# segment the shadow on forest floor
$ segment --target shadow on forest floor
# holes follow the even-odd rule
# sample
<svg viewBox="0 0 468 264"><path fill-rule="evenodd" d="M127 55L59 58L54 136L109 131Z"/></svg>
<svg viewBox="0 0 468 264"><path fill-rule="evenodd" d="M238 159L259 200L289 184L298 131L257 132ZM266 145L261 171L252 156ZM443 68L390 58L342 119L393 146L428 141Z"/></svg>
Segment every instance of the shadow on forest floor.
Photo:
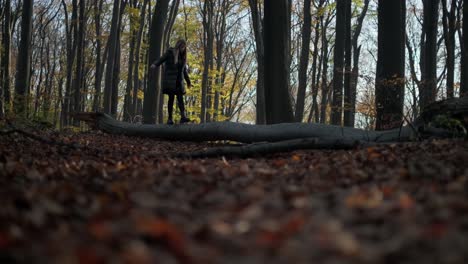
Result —
<svg viewBox="0 0 468 264"><path fill-rule="evenodd" d="M468 142L449 140L402 144L343 151L299 151L252 159L215 159L187 160L167 158L171 154L209 148L212 144L174 142L106 135L98 132L75 134L48 134L44 132L45 137L65 143L73 142L90 147L77 149L40 142L17 134L0 137L0 145L0 258L0 263L15 262L97 263L107 262L140 263L413 263L468 263Z"/></svg>

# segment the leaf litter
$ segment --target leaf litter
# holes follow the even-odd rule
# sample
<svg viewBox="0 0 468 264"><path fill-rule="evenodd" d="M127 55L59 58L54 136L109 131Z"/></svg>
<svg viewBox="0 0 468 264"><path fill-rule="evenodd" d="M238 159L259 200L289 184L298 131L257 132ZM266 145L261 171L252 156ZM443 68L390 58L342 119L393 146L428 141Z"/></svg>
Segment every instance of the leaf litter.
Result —
<svg viewBox="0 0 468 264"><path fill-rule="evenodd" d="M298 151L248 159L213 158L192 160L171 158L172 154L205 150L217 145L213 143L174 142L106 135L98 132L76 133L59 133L39 132L45 137L58 142L78 144L84 148L74 148L37 141L18 134L0 137L0 200L0 262L114 263L380 263L407 262L468 263L468 142L460 140L444 140L377 146L346 151Z"/></svg>

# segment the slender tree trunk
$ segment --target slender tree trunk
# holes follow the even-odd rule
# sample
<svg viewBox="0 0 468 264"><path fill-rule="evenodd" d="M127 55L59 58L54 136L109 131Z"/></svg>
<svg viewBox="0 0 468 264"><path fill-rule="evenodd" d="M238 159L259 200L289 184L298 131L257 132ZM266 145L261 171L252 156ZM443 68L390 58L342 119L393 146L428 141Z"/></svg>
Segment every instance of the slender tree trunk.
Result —
<svg viewBox="0 0 468 264"><path fill-rule="evenodd" d="M333 85L333 89L331 121L332 125L342 125L343 99L343 84L344 64L345 42L346 32L345 28L346 20L346 2L350 0L337 0L336 13L336 34L334 52Z"/></svg>
<svg viewBox="0 0 468 264"><path fill-rule="evenodd" d="M52 90L54 82L54 78L56 73L57 59L57 49L53 49L52 63L52 67L50 64L50 60L48 60L48 69L47 73L45 89L46 89L44 97L43 110L42 109L44 119L47 120L51 111L51 110ZM47 47L47 54L50 54L50 42Z"/></svg>
<svg viewBox="0 0 468 264"><path fill-rule="evenodd" d="M257 80L256 103L256 124L266 124L265 96L264 77L264 55L263 32L263 25L261 16L259 10L259 4L257 0L249 0L249 4L251 12L252 25L255 38L256 46L257 68Z"/></svg>
<svg viewBox="0 0 468 264"><path fill-rule="evenodd" d="M23 0L22 18L21 25L21 37L17 61L15 90L14 111L17 116L25 117L27 115L26 111L26 97L29 95L25 92L29 90L30 80L30 58L31 50L30 46L32 35L32 24L33 4L33 0Z"/></svg>
<svg viewBox="0 0 468 264"><path fill-rule="evenodd" d="M265 58L265 80L266 118L267 124L293 122L294 118L291 103L290 95L288 90L289 86L289 45L288 40L289 30L287 26L289 17L288 10L288 0L279 0L277 1L265 1L264 6L265 26L264 30Z"/></svg>
<svg viewBox="0 0 468 264"><path fill-rule="evenodd" d="M376 130L382 130L389 129L401 126L403 117L404 90L405 82L404 78L405 70L405 10L405 0L392 1L384 0L379 0L378 13L378 57L376 79L376 107L377 111L376 124Z"/></svg>
<svg viewBox="0 0 468 264"><path fill-rule="evenodd" d="M120 10L121 0L114 0L113 12L112 17L110 33L108 40L109 49L108 53L105 77L104 96L103 94L104 113L110 114L112 110L112 99L113 77L115 60L115 56L117 48L118 43L117 42L118 35L120 30L118 26L120 14Z"/></svg>
<svg viewBox="0 0 468 264"><path fill-rule="evenodd" d="M134 63L137 57L135 52L137 28L136 30L134 23L130 22L130 31L131 37L130 35L129 54L127 76L126 90L124 99L123 114L123 120L128 122L132 119L131 110L132 97L133 83ZM131 2L132 8L137 8L137 1Z"/></svg>
<svg viewBox="0 0 468 264"><path fill-rule="evenodd" d="M148 66L161 57L161 50L163 43L163 34L166 22L169 5L169 0L159 0L156 4L150 30L149 50L147 71L148 77L147 90L146 88L143 106L143 123L154 124L157 120L158 114L156 110L159 109L160 96L162 96L160 87L161 71L159 66L155 72Z"/></svg>
<svg viewBox="0 0 468 264"><path fill-rule="evenodd" d="M316 68L321 68L321 64L318 59L319 55L319 48L318 46L320 38L320 24L317 20L314 27L313 54L312 53L313 58L312 67L312 81L311 85L312 97L312 105L309 113L307 122L310 123L312 120L313 115L315 118L314 122L318 122L318 104L317 100L318 94L318 84L317 79L319 79L320 73L320 69ZM317 10L321 10L322 6L320 4ZM324 1L320 1L321 4Z"/></svg>
<svg viewBox="0 0 468 264"><path fill-rule="evenodd" d="M208 93L209 89L210 81L209 71L212 64L213 56L213 45L214 37L213 26L214 4L213 0L205 0L203 8L203 17L204 39L204 61L202 79L201 109L200 117L201 123L205 123L207 120L207 109L209 108Z"/></svg>
<svg viewBox="0 0 468 264"><path fill-rule="evenodd" d="M131 110L132 106L131 105L132 101L133 81L133 75L134 71L133 71L135 56L135 44L136 38L134 34L134 31L132 30L130 42L129 56L128 67L127 81L125 93L123 111L123 117L124 121L129 121L132 119Z"/></svg>
<svg viewBox="0 0 468 264"><path fill-rule="evenodd" d="M119 99L118 101L120 79L121 61L121 43L120 41L123 30L122 24L122 20L126 5L127 1L123 1L120 7L120 11L117 29L116 45L115 56L113 66L112 80L111 93L111 115L118 117L118 105Z"/></svg>
<svg viewBox="0 0 468 264"><path fill-rule="evenodd" d="M11 34L11 27L10 23L11 19L11 0L5 0L5 5L2 41L1 64L1 73L2 89L0 89L0 118L3 116L4 112L8 112L10 103L10 56Z"/></svg>
<svg viewBox="0 0 468 264"><path fill-rule="evenodd" d="M223 74L225 74L220 71L223 71L223 58L226 29L226 17L228 14L230 8L230 4L228 0L223 0L221 4L221 9L219 13L216 17L215 29L216 49L216 70L215 87L214 85L215 92L213 108L213 121L218 121L221 88L222 88L224 81Z"/></svg>
<svg viewBox="0 0 468 264"><path fill-rule="evenodd" d="M165 27L164 31L163 44L162 49L163 51L170 47L170 40L172 33L172 29L176 19L180 2L180 0L173 0L169 10L168 17ZM160 93L157 114L158 112L158 121L160 124L164 123L164 96Z"/></svg>
<svg viewBox="0 0 468 264"><path fill-rule="evenodd" d="M33 118L34 117L36 117L39 106L39 103L41 95L43 77L44 67L44 48L45 36L41 37L40 36L41 40L39 51L39 57L38 59L40 67L39 74L37 78L36 94L34 98ZM43 34L41 31L40 35ZM42 29L39 30L42 31Z"/></svg>
<svg viewBox="0 0 468 264"><path fill-rule="evenodd" d="M166 49L170 47L170 40L172 33L173 26L175 22L177 16L180 3L180 0L173 0L170 10L169 15L168 21L164 31L164 40L163 45L164 43L164 49Z"/></svg>
<svg viewBox="0 0 468 264"><path fill-rule="evenodd" d="M352 9L351 0L346 0L346 4L345 15L346 13L345 22L345 62L344 85L344 106L343 112L344 126L350 127L354 127L355 104L353 92L352 87L352 41L351 36L352 34L351 29Z"/></svg>
<svg viewBox="0 0 468 264"><path fill-rule="evenodd" d="M298 79L299 81L297 94L295 114L295 122L303 122L305 101L307 82L307 73L309 62L310 45L311 37L312 18L311 15L311 0L304 0L304 11L303 9L304 17L304 21L302 31L302 40L301 53L300 57Z"/></svg>
<svg viewBox="0 0 468 264"><path fill-rule="evenodd" d="M103 0L99 0L94 2L95 27L96 35L96 64L95 87L95 91L93 101L93 110L97 112L100 108L101 102L101 94L102 72L103 74L102 68L102 64L103 64L101 56L102 45L101 36L102 38L101 31L101 16L103 4Z"/></svg>
<svg viewBox="0 0 468 264"><path fill-rule="evenodd" d="M62 0L62 4L64 9L64 13L66 32L67 36L66 40L67 54L66 80L65 85L65 94L62 107L61 120L62 126L66 126L69 125L70 118L69 116L71 105L71 90L73 71L73 67L76 55L76 39L74 39L75 34L74 33L77 29L77 9L76 11L77 4L77 0L73 0L72 5L73 7L71 21L69 21L67 12L68 8L65 0Z"/></svg>
<svg viewBox="0 0 468 264"><path fill-rule="evenodd" d="M363 8L358 18L353 35L352 39L353 59L353 67L351 75L351 82L350 86L351 92L351 96L350 101L351 105L351 109L353 113L350 117L349 124L354 124L355 122L356 97L359 74L359 60L361 51L361 47L358 42L361 32L364 20L366 16L369 6L370 0L365 0Z"/></svg>
<svg viewBox="0 0 468 264"><path fill-rule="evenodd" d="M426 106L435 101L437 94L437 46L438 18L439 0L424 0L424 15L423 30L425 34L424 56L425 60L422 80L423 84L423 89L420 94L421 107L422 109Z"/></svg>
<svg viewBox="0 0 468 264"><path fill-rule="evenodd" d="M83 85L82 81L83 79L84 57L84 53L85 33L86 29L85 28L86 21L85 14L85 0L80 0L79 7L79 20L77 42L77 60L75 76L73 84L73 90L74 94L73 103L74 101L73 108L73 112L79 112L81 108L80 105L82 93ZM75 126L79 125L78 119L73 121Z"/></svg>
<svg viewBox="0 0 468 264"><path fill-rule="evenodd" d="M59 114L59 110L61 106L63 103L63 90L64 78L63 76L58 80L57 89L57 100L55 101L54 110L54 117L53 122L54 126L58 126L57 125L61 128L61 125L59 121L60 119L59 120L60 115ZM60 63L60 65L65 65L62 63Z"/></svg>
<svg viewBox="0 0 468 264"><path fill-rule="evenodd" d="M455 45L456 23L456 18L457 0L452 0L451 3L450 10L448 10L447 4L447 0L442 0L443 18L443 34L445 42L446 52L447 53L446 57L447 75L446 80L447 98L454 98L454 88L455 66Z"/></svg>
<svg viewBox="0 0 468 264"><path fill-rule="evenodd" d="M321 34L322 42L322 69L321 96L320 119L320 123L325 124L326 120L327 106L329 90L328 81L328 64L329 54L328 50L329 42L327 38L327 30L328 26L325 22L323 17L321 17L321 26L322 30Z"/></svg>
<svg viewBox="0 0 468 264"><path fill-rule="evenodd" d="M461 85L460 96L463 97L468 96L468 18L468 5L465 1L461 1L463 2L463 25L462 23L463 31L462 51L461 68Z"/></svg>
<svg viewBox="0 0 468 264"><path fill-rule="evenodd" d="M145 25L146 9L147 6L149 2L149 0L145 0L142 7L140 15L140 20L137 38L136 40L136 44L135 57L136 58L133 77L134 78L133 89L133 98L131 114L132 116L136 116L138 112L137 111L138 93L140 89L140 81L139 74L140 70L139 69L140 65L141 45L143 34L143 30Z"/></svg>
<svg viewBox="0 0 468 264"><path fill-rule="evenodd" d="M120 65L121 55L121 51L120 34L121 34L119 31L118 35L116 48L115 55L115 59L113 67L111 93L111 115L117 118L118 102L118 95L120 79L120 71L121 63Z"/></svg>

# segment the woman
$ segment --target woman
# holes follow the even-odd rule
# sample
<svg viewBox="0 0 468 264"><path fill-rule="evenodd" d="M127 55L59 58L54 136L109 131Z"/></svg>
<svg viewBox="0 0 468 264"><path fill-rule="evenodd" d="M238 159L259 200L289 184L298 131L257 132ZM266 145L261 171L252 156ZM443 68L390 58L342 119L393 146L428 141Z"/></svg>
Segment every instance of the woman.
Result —
<svg viewBox="0 0 468 264"><path fill-rule="evenodd" d="M173 113L173 105L175 97L177 97L178 106L181 114L181 118L180 123L185 123L190 122L190 119L186 117L183 96L186 92L183 80L183 77L190 89L191 84L186 65L187 59L186 44L185 40L179 40L176 44L174 48L169 48L160 59L154 62L151 66L152 70L164 63L163 90L163 94L167 94L169 96L168 103L168 118L167 125L174 125L172 111Z"/></svg>

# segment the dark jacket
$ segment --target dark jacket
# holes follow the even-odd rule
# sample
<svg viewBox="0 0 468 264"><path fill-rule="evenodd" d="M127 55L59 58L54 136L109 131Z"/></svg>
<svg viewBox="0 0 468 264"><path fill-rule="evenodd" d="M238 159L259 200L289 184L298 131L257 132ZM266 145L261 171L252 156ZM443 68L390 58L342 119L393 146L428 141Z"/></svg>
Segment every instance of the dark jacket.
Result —
<svg viewBox="0 0 468 264"><path fill-rule="evenodd" d="M185 86L183 80L184 78L187 83L190 87L191 84L186 65L179 62L175 65L174 54L175 52L173 48L169 48L160 59L155 62L156 65L159 66L164 63L164 67L163 68L164 72L162 86L164 94L185 94L186 92Z"/></svg>

